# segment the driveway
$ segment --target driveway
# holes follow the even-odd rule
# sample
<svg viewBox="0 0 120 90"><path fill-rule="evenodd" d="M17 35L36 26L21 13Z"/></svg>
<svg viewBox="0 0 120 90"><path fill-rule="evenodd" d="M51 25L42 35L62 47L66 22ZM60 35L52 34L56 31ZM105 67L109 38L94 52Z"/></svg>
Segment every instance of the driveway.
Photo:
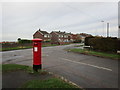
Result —
<svg viewBox="0 0 120 90"><path fill-rule="evenodd" d="M68 52L63 49L67 48L71 48L75 45L73 44L69 45L61 46L43 47L42 50L42 55L43 69L45 69L49 71L62 76L71 81L75 83L81 87L86 88L118 88L118 61L116 60L108 59L92 56L85 55L81 54L71 53L73 52ZM7 63L13 63L27 65L32 66L32 49L26 49L22 50L18 50L2 52L2 62L6 64Z"/></svg>

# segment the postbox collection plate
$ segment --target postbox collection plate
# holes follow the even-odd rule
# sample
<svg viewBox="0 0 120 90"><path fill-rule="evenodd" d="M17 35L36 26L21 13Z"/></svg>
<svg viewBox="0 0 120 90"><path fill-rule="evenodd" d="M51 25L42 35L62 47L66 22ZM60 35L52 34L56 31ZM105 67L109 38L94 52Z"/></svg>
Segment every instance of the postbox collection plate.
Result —
<svg viewBox="0 0 120 90"><path fill-rule="evenodd" d="M38 48L36 47L34 47L34 51L37 52L38 50Z"/></svg>

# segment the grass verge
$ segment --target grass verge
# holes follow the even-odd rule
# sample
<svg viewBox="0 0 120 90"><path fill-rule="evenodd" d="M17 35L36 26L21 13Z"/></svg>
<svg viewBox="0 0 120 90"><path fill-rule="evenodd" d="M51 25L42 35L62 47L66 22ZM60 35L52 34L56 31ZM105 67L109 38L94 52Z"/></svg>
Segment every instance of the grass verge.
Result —
<svg viewBox="0 0 120 90"><path fill-rule="evenodd" d="M112 54L101 52L94 51L83 49L70 49L67 51L75 52L83 54L92 55L102 57L114 59L120 59L120 55L116 54Z"/></svg>
<svg viewBox="0 0 120 90"><path fill-rule="evenodd" d="M20 70L28 70L29 66L22 65L14 64L2 64L2 71L5 72L13 71Z"/></svg>
<svg viewBox="0 0 120 90"><path fill-rule="evenodd" d="M17 89L20 90L23 88L78 88L78 87L67 82L66 82L63 80L59 78L54 76L55 77L52 77L48 79L47 78L42 80L36 79L30 79L30 80L26 82L22 85L21 86L21 87ZM29 66L14 64L3 64L2 67L2 71L5 72L11 71L22 70L28 70L29 68ZM46 74L46 71L42 70L39 72L33 74L42 74L42 75ZM47 74L49 74L48 72Z"/></svg>
<svg viewBox="0 0 120 90"><path fill-rule="evenodd" d="M29 81L22 86L22 88L76 88L76 86L74 86L66 82L65 82L62 80L58 78L49 78L51 79L43 80L33 80Z"/></svg>
<svg viewBox="0 0 120 90"><path fill-rule="evenodd" d="M60 46L56 44L45 44L47 45L42 45L42 47L46 47L53 46Z"/></svg>
<svg viewBox="0 0 120 90"><path fill-rule="evenodd" d="M83 45L76 45L73 47L81 47L85 45Z"/></svg>
<svg viewBox="0 0 120 90"><path fill-rule="evenodd" d="M0 51L7 51L14 50L27 49L32 48L32 46L21 46L19 47L6 48L0 48ZM49 44L47 45L42 45L42 47L44 47L55 46L59 46L55 44Z"/></svg>
<svg viewBox="0 0 120 90"><path fill-rule="evenodd" d="M0 48L0 51L7 51L14 50L27 49L32 48L32 46L21 46L19 47L6 48ZM61 46L57 44L45 44L47 45L42 45L42 47L57 46ZM63 44L66 45L70 45L68 44Z"/></svg>
<svg viewBox="0 0 120 90"><path fill-rule="evenodd" d="M29 66L24 65L12 64L2 64L2 72L8 72L12 71L23 70L29 73L34 74L39 74L44 75L48 73L49 72L47 72L44 70L38 70L38 72L33 71L33 68Z"/></svg>
<svg viewBox="0 0 120 90"><path fill-rule="evenodd" d="M46 47L53 46L59 46L66 45L70 45L68 44L60 44L62 45L56 44L45 44L47 45L42 45L42 47Z"/></svg>
<svg viewBox="0 0 120 90"><path fill-rule="evenodd" d="M28 49L33 47L31 46L22 46L24 47L20 46L22 47L18 47L6 48L0 48L0 51L6 51L15 50L24 49Z"/></svg>

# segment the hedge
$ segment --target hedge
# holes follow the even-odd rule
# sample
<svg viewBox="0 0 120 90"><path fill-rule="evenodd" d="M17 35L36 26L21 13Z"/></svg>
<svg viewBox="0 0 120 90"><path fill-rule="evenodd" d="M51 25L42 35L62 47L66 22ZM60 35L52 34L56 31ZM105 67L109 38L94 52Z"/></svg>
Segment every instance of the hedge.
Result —
<svg viewBox="0 0 120 90"><path fill-rule="evenodd" d="M105 51L113 52L117 52L117 50L120 50L120 45L119 47L120 43L120 40L116 39L118 38L110 38L112 37L105 38L99 37L95 37L93 38L89 38L87 42L87 45L92 46L90 47L94 50Z"/></svg>
<svg viewBox="0 0 120 90"><path fill-rule="evenodd" d="M88 46L89 46L89 41L87 41L91 38L95 38L92 36L90 37L86 37L85 40L85 45Z"/></svg>
<svg viewBox="0 0 120 90"><path fill-rule="evenodd" d="M23 43L32 43L32 40L22 39L18 41L18 42L22 44Z"/></svg>

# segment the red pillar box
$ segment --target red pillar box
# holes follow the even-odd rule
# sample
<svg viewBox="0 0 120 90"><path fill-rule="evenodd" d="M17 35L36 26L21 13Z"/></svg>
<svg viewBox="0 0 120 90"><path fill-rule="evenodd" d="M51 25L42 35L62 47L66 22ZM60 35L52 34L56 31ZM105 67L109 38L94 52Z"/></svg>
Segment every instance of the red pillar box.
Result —
<svg viewBox="0 0 120 90"><path fill-rule="evenodd" d="M31 40L33 41L33 70L37 71L39 71L37 70L42 68L41 57L41 45L42 39L35 39Z"/></svg>

